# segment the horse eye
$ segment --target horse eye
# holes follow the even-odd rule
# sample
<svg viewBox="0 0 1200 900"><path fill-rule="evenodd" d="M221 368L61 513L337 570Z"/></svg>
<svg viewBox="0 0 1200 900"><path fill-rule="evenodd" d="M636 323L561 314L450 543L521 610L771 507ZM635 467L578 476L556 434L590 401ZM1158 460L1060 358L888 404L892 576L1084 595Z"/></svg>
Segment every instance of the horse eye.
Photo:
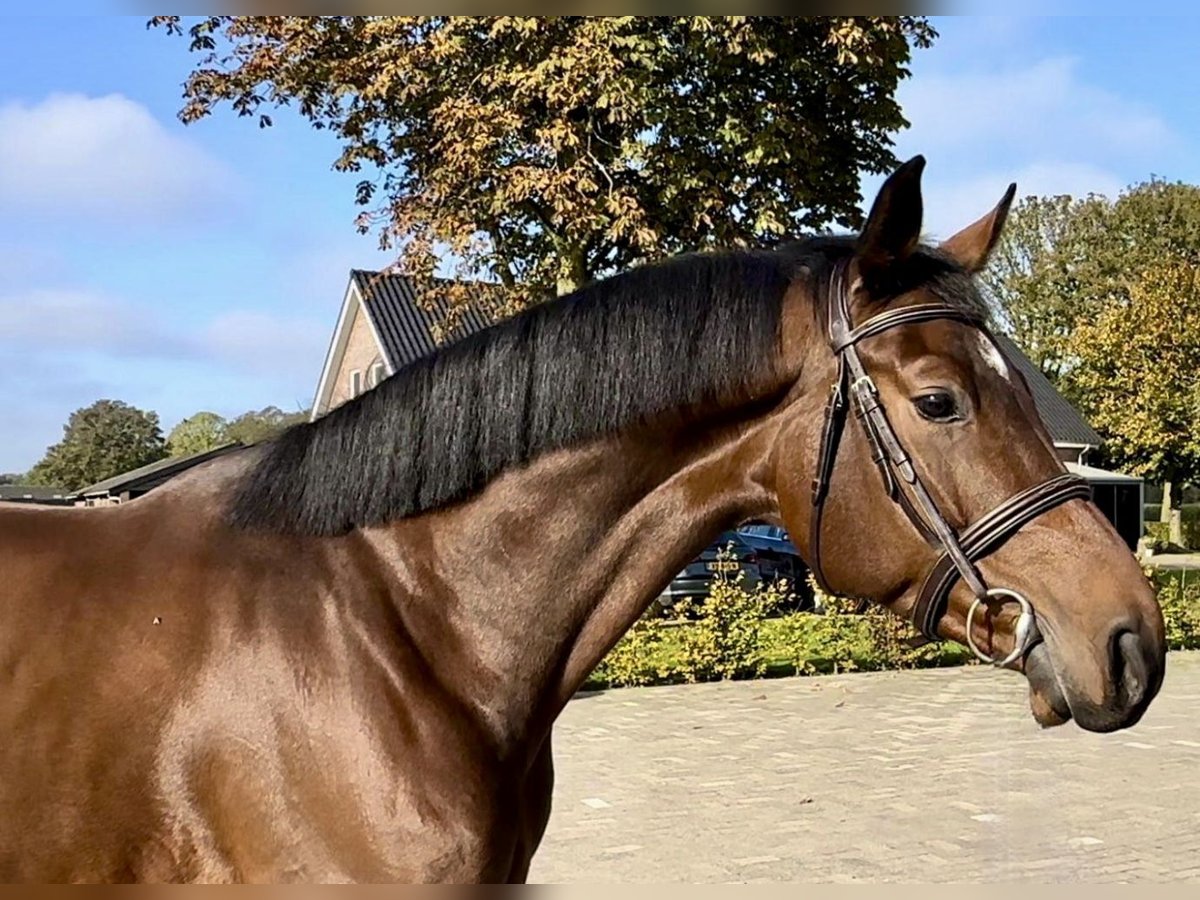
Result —
<svg viewBox="0 0 1200 900"><path fill-rule="evenodd" d="M916 397L913 401L919 412L926 419L937 422L946 422L954 420L959 417L957 406L953 396L945 391L931 391Z"/></svg>

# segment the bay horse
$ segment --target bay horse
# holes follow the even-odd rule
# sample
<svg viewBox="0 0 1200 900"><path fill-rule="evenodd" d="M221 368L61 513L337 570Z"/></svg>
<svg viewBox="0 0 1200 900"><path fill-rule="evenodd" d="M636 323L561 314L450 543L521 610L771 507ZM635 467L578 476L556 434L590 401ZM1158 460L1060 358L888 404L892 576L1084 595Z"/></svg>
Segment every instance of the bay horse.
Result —
<svg viewBox="0 0 1200 900"><path fill-rule="evenodd" d="M749 518L782 523L831 590L879 602L939 638L971 642L980 656L1026 675L1036 721L1105 732L1135 724L1159 689L1165 666L1164 624L1149 583L1114 529L1064 472L1020 375L989 340L974 279L997 241L1012 197L938 247L921 243L920 156L898 168L881 187L860 235L809 239L769 249L689 254L610 277L445 347L314 422L202 466L132 503L97 510L6 508L0 514L0 876L7 882L523 882L546 825L552 796L551 725L586 677L665 585L721 531Z"/></svg>

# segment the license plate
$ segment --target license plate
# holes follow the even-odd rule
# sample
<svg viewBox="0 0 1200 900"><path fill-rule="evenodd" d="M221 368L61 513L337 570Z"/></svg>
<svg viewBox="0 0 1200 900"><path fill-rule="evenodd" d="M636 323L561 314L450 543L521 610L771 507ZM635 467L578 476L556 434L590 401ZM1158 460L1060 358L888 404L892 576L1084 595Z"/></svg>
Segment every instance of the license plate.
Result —
<svg viewBox="0 0 1200 900"><path fill-rule="evenodd" d="M735 561L718 561L706 563L709 571L726 572L736 571L740 565Z"/></svg>

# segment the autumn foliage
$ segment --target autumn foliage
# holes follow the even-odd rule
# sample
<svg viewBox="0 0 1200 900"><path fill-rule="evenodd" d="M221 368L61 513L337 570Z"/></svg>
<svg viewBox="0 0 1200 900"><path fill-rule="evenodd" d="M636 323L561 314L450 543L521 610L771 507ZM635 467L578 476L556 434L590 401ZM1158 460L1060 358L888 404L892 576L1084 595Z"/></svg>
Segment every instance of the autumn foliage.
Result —
<svg viewBox="0 0 1200 900"><path fill-rule="evenodd" d="M1171 261L1147 270L1131 282L1128 301L1109 305L1092 321L1078 324L1069 344L1078 361L1073 379L1086 398L1094 425L1106 435L1110 453L1120 458L1128 469L1153 481L1177 482L1193 480L1200 472L1200 323L1200 269L1188 262Z"/></svg>
<svg viewBox="0 0 1200 900"><path fill-rule="evenodd" d="M829 224L858 225L860 173L885 171L894 164L890 135L907 124L893 96L914 48L929 46L936 33L923 17L588 17L442 16L208 17L187 25L177 17L160 15L149 23L189 37L198 62L186 82L182 120L195 123L224 105L267 126L274 106L290 106L342 144L334 168L358 174L359 227L378 231L383 245L397 248L407 272L426 275L452 256L459 277L502 281L517 305L647 259L683 250L753 244Z"/></svg>

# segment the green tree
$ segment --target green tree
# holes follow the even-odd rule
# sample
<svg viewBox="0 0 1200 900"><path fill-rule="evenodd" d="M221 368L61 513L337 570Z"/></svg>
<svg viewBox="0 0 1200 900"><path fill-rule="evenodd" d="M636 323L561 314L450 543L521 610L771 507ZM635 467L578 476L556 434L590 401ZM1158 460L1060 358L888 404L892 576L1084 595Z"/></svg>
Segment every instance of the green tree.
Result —
<svg viewBox="0 0 1200 900"><path fill-rule="evenodd" d="M23 483L26 475L22 473L0 473L0 485L15 485Z"/></svg>
<svg viewBox="0 0 1200 900"><path fill-rule="evenodd" d="M1078 360L1072 376L1080 391L1084 410L1106 439L1106 452L1119 464L1149 480L1164 483L1164 520L1173 506L1170 486L1200 480L1200 305L1200 268L1190 261L1165 261L1146 271L1129 284L1128 300L1108 306L1091 322L1078 323L1071 337L1069 350Z"/></svg>
<svg viewBox="0 0 1200 900"><path fill-rule="evenodd" d="M271 438L290 426L307 420L308 416L307 410L293 413L286 413L274 406L269 406L261 410L247 412L228 422L224 429L224 437L226 441L235 441L247 445Z"/></svg>
<svg viewBox="0 0 1200 900"><path fill-rule="evenodd" d="M1113 201L1098 196L1076 199L1066 196L1024 198L1014 209L983 281L1000 323L1041 369L1074 399L1081 399L1072 374L1071 336L1079 323L1094 321L1104 310L1129 303L1130 278L1169 259L1200 263L1200 186L1153 179L1128 187Z"/></svg>
<svg viewBox="0 0 1200 900"><path fill-rule="evenodd" d="M1025 197L1014 208L989 265L980 276L1000 324L1050 380L1059 381L1067 365L1067 343L1077 322L1102 301L1109 283L1117 273L1108 270L1104 226L1109 207L1104 198L1092 196L1081 200L1063 195L1051 197Z"/></svg>
<svg viewBox="0 0 1200 900"><path fill-rule="evenodd" d="M225 433L227 424L224 418L212 412L202 411L179 422L171 431L167 439L167 450L171 456L185 456L210 450L228 442Z"/></svg>
<svg viewBox="0 0 1200 900"><path fill-rule="evenodd" d="M458 261L458 277L501 281L516 304L573 288L597 275L682 249L750 244L835 223L860 224L859 175L893 168L892 135L907 124L893 95L915 48L929 47L937 34L925 17L577 17L443 16L205 17L187 27L178 16L157 16L148 23L189 38L200 60L186 81L182 121L196 122L224 103L268 127L267 107L289 105L342 142L336 170L365 174L357 187L362 232L378 227L383 247L398 246L403 267L412 274L430 276L447 251Z"/></svg>
<svg viewBox="0 0 1200 900"><path fill-rule="evenodd" d="M46 455L30 472L29 483L49 485L75 490L163 458L166 452L157 414L141 410L119 401L103 399L73 412L64 428L63 440L48 448Z"/></svg>

